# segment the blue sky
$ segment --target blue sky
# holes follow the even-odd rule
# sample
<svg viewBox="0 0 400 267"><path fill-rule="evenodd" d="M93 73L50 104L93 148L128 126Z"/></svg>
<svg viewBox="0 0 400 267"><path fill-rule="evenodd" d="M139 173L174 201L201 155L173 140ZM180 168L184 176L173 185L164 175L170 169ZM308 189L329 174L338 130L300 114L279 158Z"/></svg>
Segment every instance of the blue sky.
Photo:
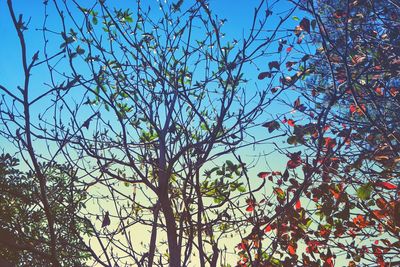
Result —
<svg viewBox="0 0 400 267"><path fill-rule="evenodd" d="M0 33L3 38L0 53L0 83L12 90L16 90L23 76L20 55L20 48L17 36L12 24L5 0L0 3ZM226 34L225 40L239 39L242 35L249 31L252 20L252 16L255 7L259 2L255 0L213 0L209 2L211 10L221 18L227 19L223 29ZM14 9L17 14L22 13L24 16L24 21L31 20L28 26L29 30L25 31L29 59L38 49L40 52L39 59L43 58L42 50L43 46L43 39L42 32L38 29L42 27L44 15L44 6L41 1L30 1L28 5L26 1L13 1ZM34 70L31 77L32 91L31 96L40 93L44 88L44 83L49 81L48 72L47 68L43 67ZM245 74L251 81L245 86L252 90L257 86L261 89L264 85L265 81L258 81L257 76L259 72L252 66L245 68ZM292 7L287 1L280 1L273 9L274 13L269 19L268 24L268 28L272 28L279 20L279 13ZM50 0L49 9L48 25L52 30L60 32L61 30L60 21ZM118 7L125 8L129 7L133 10L135 1L110 1L106 1L110 6L114 5ZM261 71L267 70L268 61L277 60L276 56L272 56L265 59L261 59L257 64ZM142 2L144 6L149 4L152 8L152 12L157 13L157 0L147 0ZM281 112L282 106L278 105L272 105L265 113L270 114ZM55 41L50 39L49 48L57 50L60 44L59 40ZM294 27L297 22L290 19L285 27ZM256 131L263 135L266 133L265 128L258 128ZM270 47L275 52L277 48L277 43ZM81 1L81 3L88 4L93 1ZM265 120L270 119L265 115ZM266 37L270 33L264 33Z"/></svg>
<svg viewBox="0 0 400 267"><path fill-rule="evenodd" d="M13 27L6 3L6 1L0 1L0 33L2 37L2 41L0 53L0 72L2 77L7 77L7 82L19 80L20 71L19 44L15 31ZM221 18L225 18L228 20L224 27L227 37L232 36L239 37L250 28L251 18L255 7L259 2L255 0L210 0L210 9ZM17 15L22 13L24 17L24 21L30 20L29 26L29 30L25 32L28 45L28 52L33 53L37 50L41 50L43 45L43 39L41 31L37 30L42 26L44 14L44 6L41 1L13 1L14 8ZM106 2L111 6L134 8L134 1L122 1L110 0ZM60 21L54 9L50 7L49 12L49 21L48 25L53 26L55 30ZM286 10L292 6L286 1L281 1L273 8L277 12ZM157 0L146 0L141 2L145 5L149 5L156 9ZM277 23L279 19L277 15L272 15L269 23L273 24ZM80 1L85 4L93 1ZM50 44L50 46L59 46L59 44ZM297 24L293 21L293 25Z"/></svg>

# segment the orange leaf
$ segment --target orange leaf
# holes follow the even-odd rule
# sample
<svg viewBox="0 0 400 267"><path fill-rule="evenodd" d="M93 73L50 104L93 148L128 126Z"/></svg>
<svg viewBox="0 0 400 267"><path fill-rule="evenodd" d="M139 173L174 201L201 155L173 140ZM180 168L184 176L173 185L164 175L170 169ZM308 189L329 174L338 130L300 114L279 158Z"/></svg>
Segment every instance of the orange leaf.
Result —
<svg viewBox="0 0 400 267"><path fill-rule="evenodd" d="M339 199L340 195L340 192L336 192L336 191L330 188L329 191L331 192L335 199Z"/></svg>
<svg viewBox="0 0 400 267"><path fill-rule="evenodd" d="M383 89L381 87L377 87L376 89L375 87L375 91L378 95L383 96Z"/></svg>
<svg viewBox="0 0 400 267"><path fill-rule="evenodd" d="M287 122L289 126L290 126L294 127L295 123L296 122L292 119L289 119Z"/></svg>
<svg viewBox="0 0 400 267"><path fill-rule="evenodd" d="M363 228L364 228L369 225L369 222L365 220L365 218L361 215L359 215L353 219L353 223L357 226L362 229Z"/></svg>
<svg viewBox="0 0 400 267"><path fill-rule="evenodd" d="M288 251L290 255L295 255L296 253L296 249L292 246L294 245L289 245L288 247Z"/></svg>

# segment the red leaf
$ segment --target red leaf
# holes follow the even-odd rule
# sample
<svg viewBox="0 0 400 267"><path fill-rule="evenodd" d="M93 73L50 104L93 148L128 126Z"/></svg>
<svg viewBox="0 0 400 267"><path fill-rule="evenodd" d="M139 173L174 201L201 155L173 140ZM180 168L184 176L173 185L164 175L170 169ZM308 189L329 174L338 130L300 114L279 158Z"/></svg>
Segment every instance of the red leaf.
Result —
<svg viewBox="0 0 400 267"><path fill-rule="evenodd" d="M373 210L372 212L376 218L380 219L384 218L388 215L387 212L386 212L382 210Z"/></svg>
<svg viewBox="0 0 400 267"><path fill-rule="evenodd" d="M252 212L254 209L254 205L249 205L246 209L247 212Z"/></svg>
<svg viewBox="0 0 400 267"><path fill-rule="evenodd" d="M365 216L360 215L357 215L357 217L353 218L353 223L358 227L361 229L366 227L370 224L369 223L364 217Z"/></svg>
<svg viewBox="0 0 400 267"><path fill-rule="evenodd" d="M324 139L325 143L325 147L329 149L331 149L336 146L336 142L335 139L329 138L331 137L327 137L325 138Z"/></svg>
<svg viewBox="0 0 400 267"><path fill-rule="evenodd" d="M246 209L247 212L252 212L254 209L256 205L256 202L252 199L250 198L246 200L246 202L248 205Z"/></svg>
<svg viewBox="0 0 400 267"><path fill-rule="evenodd" d="M327 267L334 267L334 263L333 262L332 257L330 257L326 259L325 262L324 267L326 266Z"/></svg>
<svg viewBox="0 0 400 267"><path fill-rule="evenodd" d="M325 238L329 237L329 236L331 232L331 230L326 228L321 228L319 234L322 235L320 236Z"/></svg>
<svg viewBox="0 0 400 267"><path fill-rule="evenodd" d="M258 177L264 179L271 173L269 172L260 172L259 174L258 172Z"/></svg>
<svg viewBox="0 0 400 267"><path fill-rule="evenodd" d="M336 191L330 188L329 191L331 192L335 199L339 199L340 195L340 192L336 192Z"/></svg>
<svg viewBox="0 0 400 267"><path fill-rule="evenodd" d="M351 58L353 64L358 64L363 62L366 58L366 56L356 55Z"/></svg>
<svg viewBox="0 0 400 267"><path fill-rule="evenodd" d="M301 165L302 161L300 156L300 152L297 152L289 155L290 159L287 163L288 170L289 169L293 169Z"/></svg>
<svg viewBox="0 0 400 267"><path fill-rule="evenodd" d="M387 182L379 182L375 184L377 185L376 186L384 188L390 190L397 189L397 186L391 183Z"/></svg>
<svg viewBox="0 0 400 267"><path fill-rule="evenodd" d="M277 187L278 188L274 188L274 192L277 196L278 200L284 200L286 195L284 191L281 188Z"/></svg>
<svg viewBox="0 0 400 267"><path fill-rule="evenodd" d="M300 210L301 208L301 204L300 200L297 200L296 205L295 206L296 210Z"/></svg>
<svg viewBox="0 0 400 267"><path fill-rule="evenodd" d="M301 105L300 97L298 97L294 103L294 109L298 110L302 112L303 112L307 109L306 108L302 103Z"/></svg>
<svg viewBox="0 0 400 267"><path fill-rule="evenodd" d="M246 250L247 248L247 244L244 242L242 242L240 243L235 247L239 250Z"/></svg>
<svg viewBox="0 0 400 267"><path fill-rule="evenodd" d="M286 51L288 53L290 53L293 48L293 46L292 48L291 46L287 48Z"/></svg>
<svg viewBox="0 0 400 267"><path fill-rule="evenodd" d="M363 114L366 110L366 108L365 104L361 104L359 107L359 114Z"/></svg>
<svg viewBox="0 0 400 267"><path fill-rule="evenodd" d="M366 110L366 108L365 104L360 104L362 105L358 106L355 104L351 104L350 106L350 110L351 114L354 114L356 111L359 115L363 115Z"/></svg>
<svg viewBox="0 0 400 267"><path fill-rule="evenodd" d="M299 166L299 165L301 165L296 162L292 160L290 160L287 162L287 166L289 169L293 169Z"/></svg>
<svg viewBox="0 0 400 267"><path fill-rule="evenodd" d="M272 229L271 225L267 225L267 226L264 230L265 233L270 232Z"/></svg>
<svg viewBox="0 0 400 267"><path fill-rule="evenodd" d="M287 120L288 125L294 127L295 123L296 122L292 119L288 119L290 120Z"/></svg>
<svg viewBox="0 0 400 267"><path fill-rule="evenodd" d="M355 104L351 104L350 107L350 111L352 114L356 112L357 108Z"/></svg>

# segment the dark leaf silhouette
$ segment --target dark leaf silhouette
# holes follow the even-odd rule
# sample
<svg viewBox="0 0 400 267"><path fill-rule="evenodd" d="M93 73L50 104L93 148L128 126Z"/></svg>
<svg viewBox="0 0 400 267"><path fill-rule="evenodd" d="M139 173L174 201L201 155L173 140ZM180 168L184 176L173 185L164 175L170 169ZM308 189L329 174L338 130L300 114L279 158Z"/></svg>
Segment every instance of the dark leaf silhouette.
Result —
<svg viewBox="0 0 400 267"><path fill-rule="evenodd" d="M300 23L300 27L305 31L308 33L310 33L310 20L306 18L305 19L304 17Z"/></svg>
<svg viewBox="0 0 400 267"><path fill-rule="evenodd" d="M268 132L271 133L276 130L280 128L280 124L277 121L273 120L274 121L270 121L263 124L262 126L268 129Z"/></svg>
<svg viewBox="0 0 400 267"><path fill-rule="evenodd" d="M277 61L272 61L271 63L270 61L268 65L270 70L272 70L274 68L278 70L280 70L280 63Z"/></svg>
<svg viewBox="0 0 400 267"><path fill-rule="evenodd" d="M102 226L102 228L110 225L110 220L109 213L107 210L106 212L103 219L102 224L101 228Z"/></svg>
<svg viewBox="0 0 400 267"><path fill-rule="evenodd" d="M266 78L271 78L272 76L271 72L262 72L258 75L258 79L261 80L265 79Z"/></svg>

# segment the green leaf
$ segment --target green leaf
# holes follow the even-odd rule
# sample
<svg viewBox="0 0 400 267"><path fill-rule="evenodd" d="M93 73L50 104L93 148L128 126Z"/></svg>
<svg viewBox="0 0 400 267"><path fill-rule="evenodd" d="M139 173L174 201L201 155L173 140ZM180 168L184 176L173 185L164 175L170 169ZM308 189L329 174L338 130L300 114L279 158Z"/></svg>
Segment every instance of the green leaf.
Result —
<svg viewBox="0 0 400 267"><path fill-rule="evenodd" d="M371 193L373 189L372 184L370 183L366 183L368 184L363 185L359 188L357 190L357 196L362 200L368 200L370 197Z"/></svg>
<svg viewBox="0 0 400 267"><path fill-rule="evenodd" d="M238 187L237 190L242 193L246 192L246 187L242 185Z"/></svg>
<svg viewBox="0 0 400 267"><path fill-rule="evenodd" d="M306 224L298 224L299 227L305 231L309 228L312 222L312 221L311 219L307 219Z"/></svg>
<svg viewBox="0 0 400 267"><path fill-rule="evenodd" d="M227 160L226 163L228 166L229 167L234 166L233 162L229 160Z"/></svg>
<svg viewBox="0 0 400 267"><path fill-rule="evenodd" d="M276 266L281 266L282 265L279 259L275 258L273 258L271 259L271 263L272 263Z"/></svg>
<svg viewBox="0 0 400 267"><path fill-rule="evenodd" d="M92 19L92 23L95 25L99 24L98 23L98 20L96 16L95 15Z"/></svg>

